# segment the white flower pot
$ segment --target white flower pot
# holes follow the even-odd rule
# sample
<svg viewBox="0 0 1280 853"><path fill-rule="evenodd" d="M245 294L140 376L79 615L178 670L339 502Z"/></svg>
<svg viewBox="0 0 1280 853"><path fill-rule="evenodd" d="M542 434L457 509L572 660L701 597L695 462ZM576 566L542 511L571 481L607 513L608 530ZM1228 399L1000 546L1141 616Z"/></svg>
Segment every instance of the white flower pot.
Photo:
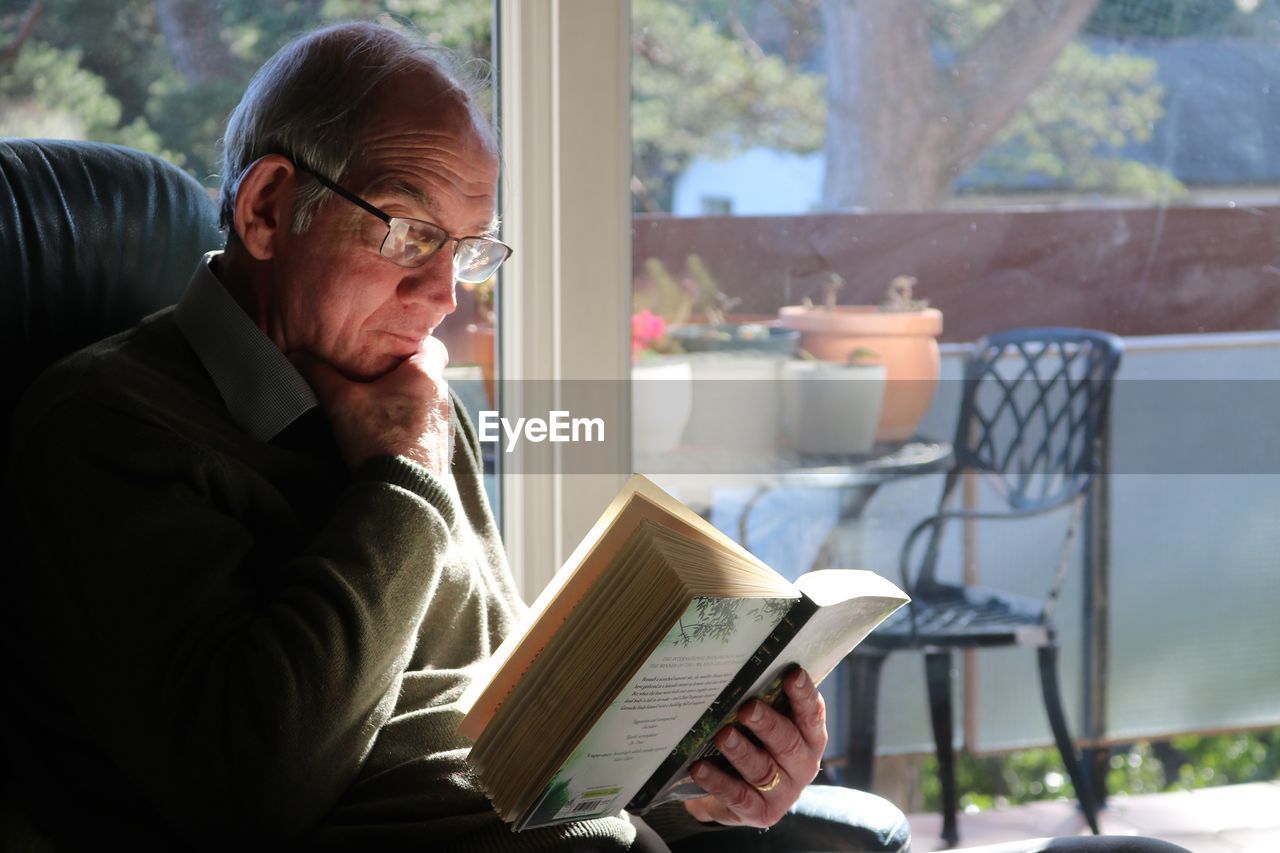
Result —
<svg viewBox="0 0 1280 853"><path fill-rule="evenodd" d="M802 306L786 306L780 309L780 326L802 332L800 347L818 359L843 364L860 347L874 351L884 362L888 380L877 437L881 442L902 442L910 439L930 407L937 385L940 368L940 356L936 338L942 332L943 313L933 308L904 312L882 312L878 307L841 305L832 310Z"/></svg>
<svg viewBox="0 0 1280 853"><path fill-rule="evenodd" d="M653 454L671 451L680 445L682 436L692 410L692 371L688 361L680 359L661 359L632 365L632 445L634 454Z"/></svg>
<svg viewBox="0 0 1280 853"><path fill-rule="evenodd" d="M884 365L847 365L816 361L788 363L783 370L786 433L793 449L801 454L856 455L869 453L874 445L884 397L886 370Z"/></svg>
<svg viewBox="0 0 1280 853"><path fill-rule="evenodd" d="M707 352L689 355L693 379L692 412L684 434L684 446L769 454L775 453L780 445L782 400L779 381L782 367L789 362L782 355L764 355L745 352Z"/></svg>

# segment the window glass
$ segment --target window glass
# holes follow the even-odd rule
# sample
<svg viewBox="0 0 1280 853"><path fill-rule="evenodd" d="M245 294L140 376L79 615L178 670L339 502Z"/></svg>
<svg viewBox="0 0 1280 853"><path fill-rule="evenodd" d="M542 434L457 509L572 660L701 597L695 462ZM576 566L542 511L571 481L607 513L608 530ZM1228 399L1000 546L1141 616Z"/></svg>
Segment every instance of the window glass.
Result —
<svg viewBox="0 0 1280 853"><path fill-rule="evenodd" d="M1280 378L1280 4L1272 0L1136 0L859 2L855 0L632 0L634 466L677 492L786 575L820 564L867 567L898 579L899 550L911 527L936 508L943 476L892 454L952 444L965 355L980 337L1014 328L1083 327L1121 335L1126 349L1113 397L1108 510L1075 541L1057 613L1068 715L1079 732L1107 740L1280 723L1277 662L1227 672L1221 662L1269 631L1259 589L1274 604L1280 589L1274 570L1275 524L1257 522L1280 511L1280 467L1273 451L1275 381ZM953 530L942 549L938 573L949 582L980 581L1041 599L1053 578L1067 516L1051 514L1034 522ZM1000 651L966 667L955 735L977 750L1050 743L1043 717L1023 711L1039 703L1033 655ZM918 662L890 656L879 705L881 751L928 751L932 743ZM902 360L902 335L941 344L936 373ZM897 332L848 330L853 315L884 315L893 304ZM974 483L957 496L970 509L994 507L1000 498ZM1110 610L1085 609L1088 578L1102 578ZM1202 630L1206 597L1225 609L1206 643ZM1085 554L1101 537L1109 551L1089 575ZM837 473L825 481L795 475L821 463ZM902 477L869 470L885 456ZM1082 651L1101 635L1104 651Z"/></svg>

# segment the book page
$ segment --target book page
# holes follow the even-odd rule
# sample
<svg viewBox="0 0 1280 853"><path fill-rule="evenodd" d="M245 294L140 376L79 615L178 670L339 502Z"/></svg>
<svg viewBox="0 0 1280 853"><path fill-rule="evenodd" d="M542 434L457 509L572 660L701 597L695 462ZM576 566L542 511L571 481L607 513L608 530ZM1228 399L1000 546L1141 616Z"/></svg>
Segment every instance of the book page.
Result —
<svg viewBox="0 0 1280 853"><path fill-rule="evenodd" d="M522 829L615 813L621 810L736 674L786 612L777 599L717 598L696 598L673 625L655 651L615 699L515 826Z"/></svg>
<svg viewBox="0 0 1280 853"><path fill-rule="evenodd" d="M474 740L492 717L493 712L511 686L506 679L495 685L492 681L525 642L527 635L537 627L540 615L545 613L571 580L578 579L582 588L573 598L574 603L580 599L598 572L577 572L577 568L585 563L594 550L614 554L623 542L616 533L611 544L606 537L626 508L634 499L634 477L614 498L560 569L531 605L522 624L509 634L496 652L476 674L471 684L459 701L459 709L466 717L458 732ZM511 667L522 672L528 667L528 663L545 644L544 639L536 644L537 650L526 653L525 660ZM602 559L594 562L601 571L606 564Z"/></svg>
<svg viewBox="0 0 1280 853"><path fill-rule="evenodd" d="M801 576L795 585L820 606L818 611L779 655L779 659L803 666L816 683L820 683L841 660L877 626L910 599L887 579L868 571L832 569L812 572ZM769 680L767 675L756 688L762 691Z"/></svg>
<svg viewBox="0 0 1280 853"><path fill-rule="evenodd" d="M603 574L642 520L651 521L711 550L728 555L739 568L752 589L776 589L791 594L791 585L773 570L644 477L634 474L530 609L522 623L504 641L487 666L477 672L472 684L458 702L465 716L457 732L476 741L509 694L593 584ZM742 596L755 594L744 589Z"/></svg>

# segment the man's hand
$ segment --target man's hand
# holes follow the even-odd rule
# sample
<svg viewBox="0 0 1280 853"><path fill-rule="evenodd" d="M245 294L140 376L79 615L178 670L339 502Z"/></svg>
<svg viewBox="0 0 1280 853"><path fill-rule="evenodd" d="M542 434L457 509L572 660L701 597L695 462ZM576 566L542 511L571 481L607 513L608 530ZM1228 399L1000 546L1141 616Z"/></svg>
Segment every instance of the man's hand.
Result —
<svg viewBox="0 0 1280 853"><path fill-rule="evenodd" d="M451 415L447 384L442 376L448 360L447 348L434 338L427 338L421 350L389 373L371 382L358 382L347 378L331 366L306 353L294 352L288 354L289 359L311 385L331 423L336 441L345 461L353 469L369 458L381 455L403 455L417 462L437 476L446 476L450 467Z"/></svg>
<svg viewBox="0 0 1280 853"><path fill-rule="evenodd" d="M704 760L692 767L693 779L710 795L685 802L688 812L699 821L768 828L779 820L817 774L828 739L823 698L805 672L798 670L784 678L784 688L790 700L791 714L789 719L757 699L746 703L739 712L739 722L751 730L765 747L759 748L733 726L728 726L716 736L717 747L739 772L741 779Z"/></svg>

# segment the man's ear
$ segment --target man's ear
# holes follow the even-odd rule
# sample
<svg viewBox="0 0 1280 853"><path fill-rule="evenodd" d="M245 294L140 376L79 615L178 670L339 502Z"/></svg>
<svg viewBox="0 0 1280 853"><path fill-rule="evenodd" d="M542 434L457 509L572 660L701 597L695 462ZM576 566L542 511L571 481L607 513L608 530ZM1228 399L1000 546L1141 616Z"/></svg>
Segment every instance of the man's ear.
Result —
<svg viewBox="0 0 1280 853"><path fill-rule="evenodd" d="M236 195L234 229L240 241L251 256L258 260L265 260L274 256L280 231L288 228L293 204L296 170L293 164L282 155L272 154L260 158L250 165L240 182Z"/></svg>

